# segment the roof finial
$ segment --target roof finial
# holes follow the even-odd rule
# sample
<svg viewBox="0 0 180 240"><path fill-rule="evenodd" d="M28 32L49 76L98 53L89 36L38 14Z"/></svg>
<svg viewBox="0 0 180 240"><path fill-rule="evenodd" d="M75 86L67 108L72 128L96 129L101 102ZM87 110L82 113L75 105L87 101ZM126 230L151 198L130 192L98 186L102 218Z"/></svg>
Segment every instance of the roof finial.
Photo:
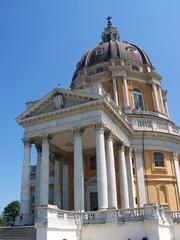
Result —
<svg viewBox="0 0 180 240"><path fill-rule="evenodd" d="M108 22L107 21L107 26L102 33L102 41L104 42L108 42L112 40L112 41L119 40L119 33L117 29L117 28L112 25L112 20L111 22L112 17L109 16L106 18Z"/></svg>
<svg viewBox="0 0 180 240"><path fill-rule="evenodd" d="M112 17L108 16L106 19L108 20L107 26L110 27L112 27L112 22L111 21Z"/></svg>

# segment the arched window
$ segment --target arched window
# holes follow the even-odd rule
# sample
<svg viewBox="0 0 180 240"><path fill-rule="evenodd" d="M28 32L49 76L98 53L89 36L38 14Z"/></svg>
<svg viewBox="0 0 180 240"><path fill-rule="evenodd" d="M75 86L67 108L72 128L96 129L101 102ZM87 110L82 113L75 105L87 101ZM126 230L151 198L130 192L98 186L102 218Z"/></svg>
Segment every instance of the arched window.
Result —
<svg viewBox="0 0 180 240"><path fill-rule="evenodd" d="M154 155L154 163L155 167L165 167L163 154L159 152L155 152Z"/></svg>
<svg viewBox="0 0 180 240"><path fill-rule="evenodd" d="M143 98L143 94L142 93L138 88L134 88L133 90L133 94L134 104L135 109L140 110L144 110Z"/></svg>
<svg viewBox="0 0 180 240"><path fill-rule="evenodd" d="M96 69L96 73L100 73L104 71L105 70L101 67L100 67Z"/></svg>

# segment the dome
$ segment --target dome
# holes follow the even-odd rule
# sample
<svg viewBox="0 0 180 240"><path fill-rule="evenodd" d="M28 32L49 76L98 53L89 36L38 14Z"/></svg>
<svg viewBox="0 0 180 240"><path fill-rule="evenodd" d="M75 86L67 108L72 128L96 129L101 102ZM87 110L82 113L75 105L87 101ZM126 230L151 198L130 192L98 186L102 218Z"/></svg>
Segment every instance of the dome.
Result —
<svg viewBox="0 0 180 240"><path fill-rule="evenodd" d="M112 26L111 18L109 16L108 18L108 22L107 26L102 34L102 42L95 46L90 49L86 52L78 63L72 80L73 81L78 77L78 73L85 67L90 67L100 63L106 62L119 59L119 60L126 61L134 62L135 65L144 65L149 66L152 70L153 68L152 64L148 56L142 49L135 45L127 42L128 41L120 41L119 33L117 29L117 28Z"/></svg>

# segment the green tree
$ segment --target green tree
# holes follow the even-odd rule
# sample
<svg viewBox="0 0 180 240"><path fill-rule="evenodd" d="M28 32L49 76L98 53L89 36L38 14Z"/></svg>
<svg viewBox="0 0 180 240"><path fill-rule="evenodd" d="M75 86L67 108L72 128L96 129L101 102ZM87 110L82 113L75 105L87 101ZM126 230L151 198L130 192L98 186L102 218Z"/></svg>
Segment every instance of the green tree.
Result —
<svg viewBox="0 0 180 240"><path fill-rule="evenodd" d="M11 202L5 207L3 211L2 216L3 221L6 226L13 226L15 222L15 219L19 212L20 206L20 205L19 201L13 201Z"/></svg>
<svg viewBox="0 0 180 240"><path fill-rule="evenodd" d="M0 216L0 227L4 226L4 222L2 216Z"/></svg>

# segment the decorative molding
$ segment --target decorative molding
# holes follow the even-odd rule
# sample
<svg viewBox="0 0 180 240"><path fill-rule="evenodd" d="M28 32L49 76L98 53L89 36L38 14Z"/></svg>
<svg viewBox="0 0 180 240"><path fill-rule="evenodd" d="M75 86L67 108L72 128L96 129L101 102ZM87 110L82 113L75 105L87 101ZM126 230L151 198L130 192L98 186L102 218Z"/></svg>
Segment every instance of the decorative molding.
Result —
<svg viewBox="0 0 180 240"><path fill-rule="evenodd" d="M76 128L72 130L72 131L75 137L76 136L77 137L82 136L85 130L85 128L81 127L77 128Z"/></svg>
<svg viewBox="0 0 180 240"><path fill-rule="evenodd" d="M106 141L112 141L114 136L113 132L111 132L113 131L109 129L105 131L105 137Z"/></svg>
<svg viewBox="0 0 180 240"><path fill-rule="evenodd" d="M101 121L95 124L95 129L101 133L102 135L105 131L105 128L106 126L103 121Z"/></svg>
<svg viewBox="0 0 180 240"><path fill-rule="evenodd" d="M25 147L29 147L27 146L31 147L32 141L30 138L22 138L22 141Z"/></svg>

